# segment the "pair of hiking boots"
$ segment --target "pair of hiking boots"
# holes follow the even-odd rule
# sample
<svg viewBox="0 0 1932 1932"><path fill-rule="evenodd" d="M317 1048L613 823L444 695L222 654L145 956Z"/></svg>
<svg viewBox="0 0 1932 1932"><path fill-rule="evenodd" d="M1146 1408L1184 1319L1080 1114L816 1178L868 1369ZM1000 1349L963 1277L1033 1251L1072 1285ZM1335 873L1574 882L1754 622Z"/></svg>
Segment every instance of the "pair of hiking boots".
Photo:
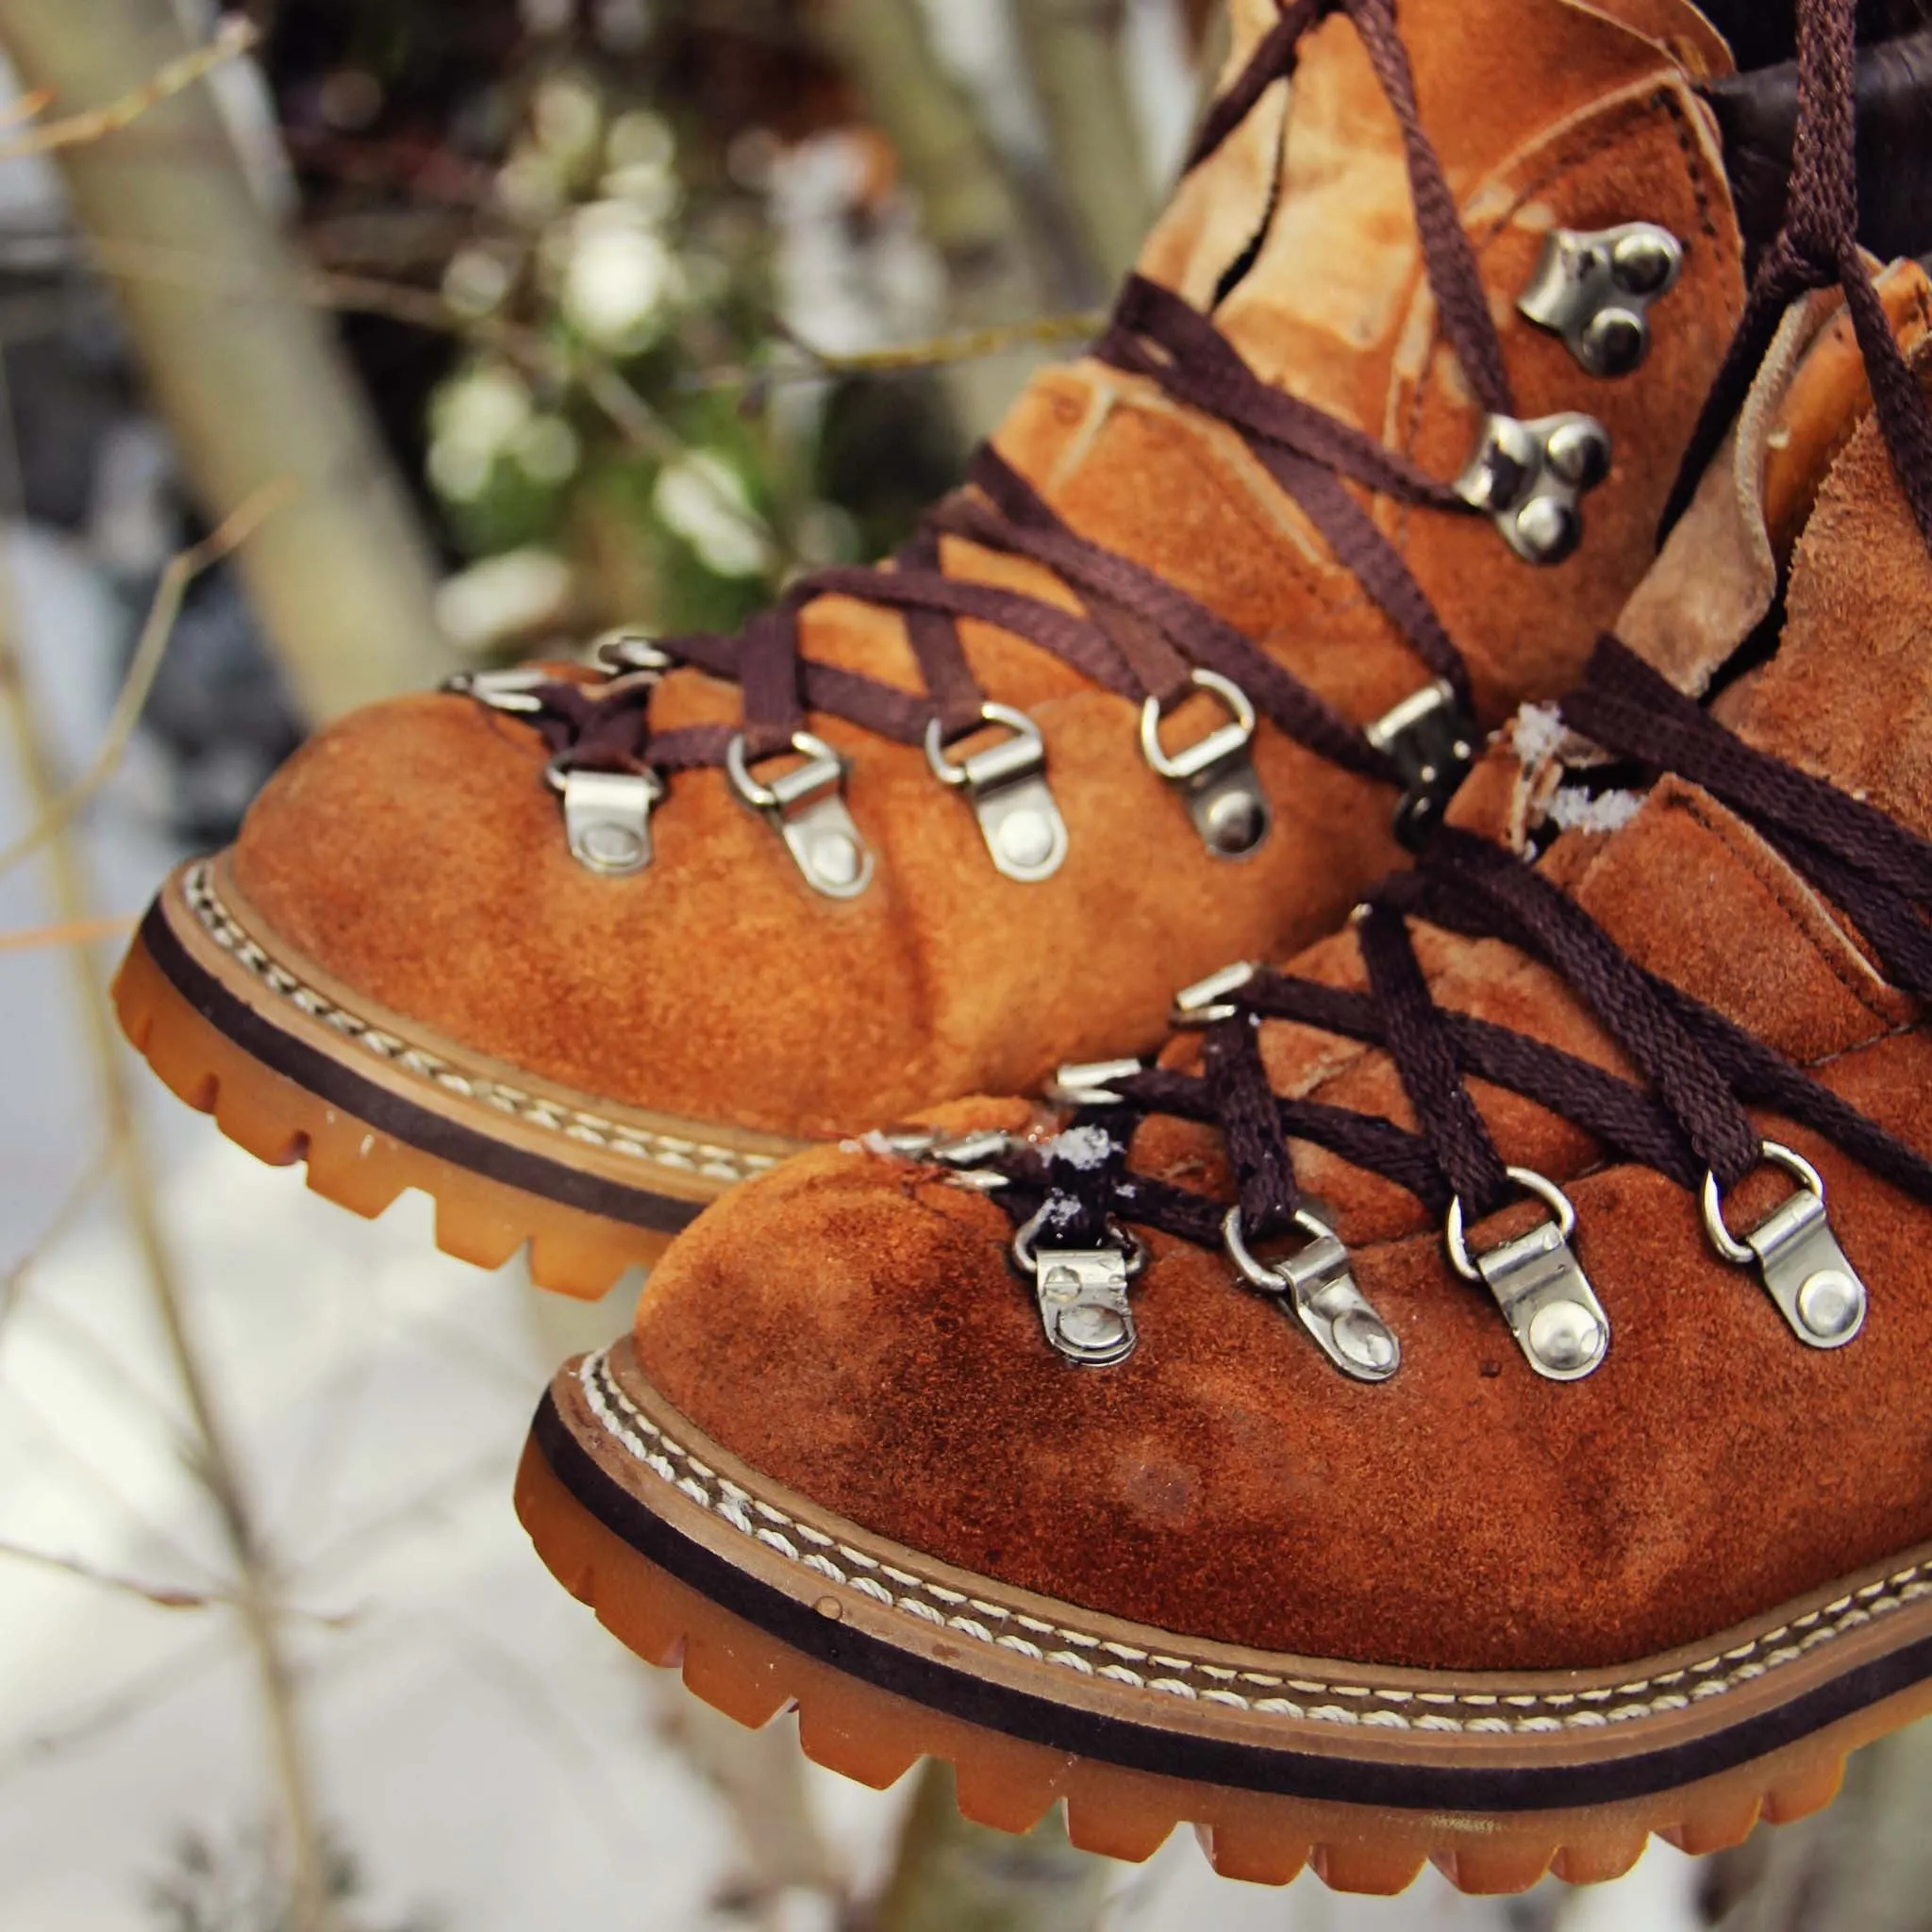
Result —
<svg viewBox="0 0 1932 1932"><path fill-rule="evenodd" d="M752 1724L794 1703L808 1753L878 1786L928 1752L952 1759L968 1815L1021 1831L1061 1800L1076 1844L1138 1858L1191 1820L1224 1874L1387 1891L1432 1858L1470 1890L1613 1876L1657 1830L1699 1852L1828 1801L1847 1750L1932 1707L1932 1432L1917 1374L1932 1331L1932 286L1858 246L1924 248L1932 35L1855 42L1852 0L1801 0L1791 61L1678 0L1236 0L1234 58L1176 195L1093 354L1034 382L971 476L889 567L818 573L735 639L612 640L597 663L482 677L351 717L303 750L258 801L235 848L168 883L117 982L124 1024L169 1085L242 1144L365 1215L421 1187L446 1250L585 1296L655 1262L631 1336L561 1372L538 1414L517 1503L545 1561L631 1647Z"/></svg>

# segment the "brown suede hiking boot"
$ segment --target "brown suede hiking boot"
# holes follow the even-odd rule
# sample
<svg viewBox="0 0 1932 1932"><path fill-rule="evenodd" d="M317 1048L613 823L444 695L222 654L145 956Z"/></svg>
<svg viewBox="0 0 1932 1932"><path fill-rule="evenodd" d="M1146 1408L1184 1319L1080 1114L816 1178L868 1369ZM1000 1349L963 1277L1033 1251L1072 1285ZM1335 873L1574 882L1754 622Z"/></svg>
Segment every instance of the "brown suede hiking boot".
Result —
<svg viewBox="0 0 1932 1932"><path fill-rule="evenodd" d="M1932 1441L1920 1376L1932 1333L1932 410L1926 282L1908 269L1888 290L1910 374L1851 247L1838 173L1794 184L1792 241L1772 253L1711 425L1738 422L1650 578L1561 712L1529 712L1417 861L1286 973L1238 968L1180 997L1188 1030L1161 1059L1064 1070L1071 1114L987 1100L948 1109L944 1132L808 1154L715 1207L653 1274L630 1339L563 1372L540 1413L518 1499L543 1558L628 1643L748 1723L795 1702L811 1756L879 1785L926 1752L953 1759L968 1814L1020 1830L1062 1798L1075 1843L1136 1858L1193 1820L1221 1872L1281 1882L1311 1859L1332 1885L1396 1890L1430 1857L1470 1890L1614 1875L1656 1830L1700 1853L1829 1801L1848 1749L1932 1707ZM1865 424L1851 328L1815 295L1766 343L1786 294L1823 276L1844 271L1879 407ZM1737 412L1737 375L1764 368Z"/></svg>
<svg viewBox="0 0 1932 1932"><path fill-rule="evenodd" d="M1282 952L1324 930L1439 813L1486 728L1525 698L1564 689L1647 563L1668 485L1740 306L1742 244L1715 114L1697 91L1726 69L1725 46L1685 0L1413 0L1243 2L1232 76L1107 338L1086 361L1037 380L955 498L889 569L820 573L739 637L618 643L601 668L519 673L371 708L323 733L268 787L233 849L166 886L117 982L124 1024L173 1089L267 1160L307 1159L311 1187L366 1214L412 1185L435 1195L442 1247L495 1266L529 1239L540 1283L594 1295L723 1191L807 1142L866 1128L957 1095L1035 1083L1063 1059L1154 1043L1174 986L1230 956Z"/></svg>

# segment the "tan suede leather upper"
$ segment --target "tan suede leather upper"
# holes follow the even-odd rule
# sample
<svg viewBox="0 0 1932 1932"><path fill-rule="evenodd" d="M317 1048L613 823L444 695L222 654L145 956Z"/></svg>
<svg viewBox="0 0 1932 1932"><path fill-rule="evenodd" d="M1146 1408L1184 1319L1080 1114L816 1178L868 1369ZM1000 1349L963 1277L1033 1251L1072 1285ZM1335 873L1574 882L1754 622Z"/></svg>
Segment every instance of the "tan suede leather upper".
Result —
<svg viewBox="0 0 1932 1932"><path fill-rule="evenodd" d="M1608 1357L1586 1381L1552 1384L1530 1372L1489 1297L1449 1273L1440 1233L1407 1192L1297 1143L1297 1176L1351 1248L1357 1280L1402 1341L1401 1372L1381 1387L1343 1379L1272 1303L1242 1291L1224 1257L1153 1235L1154 1259L1134 1291L1140 1350L1112 1370L1073 1368L1048 1350L998 1207L914 1165L847 1150L810 1154L717 1206L682 1239L649 1284L637 1318L637 1359L660 1391L735 1454L838 1513L972 1572L1172 1631L1315 1656L1446 1670L1609 1666L1708 1635L1932 1536L1932 1425L1918 1380L1932 1341L1932 1213L1790 1123L1758 1119L1823 1172L1833 1228L1872 1292L1864 1333L1837 1353L1801 1347L1753 1274L1717 1259L1691 1195L1647 1169L1607 1162L1587 1136L1524 1098L1469 1082L1504 1158L1561 1181L1579 1216L1574 1246L1613 1324ZM1691 784L1664 780L1620 830L1566 832L1543 865L1633 958L1745 1026L1916 1149L1932 1148L1932 1036L1836 915L1753 830ZM1740 734L1932 836L1932 562L1870 422L1839 456L1794 556L1781 648L1737 703ZM1505 946L1416 929L1435 999L1631 1074L1560 980ZM1413 1124L1391 1062L1374 1049L1277 1022L1261 1038L1275 1089ZM1729 460L1718 464L1659 569L1729 568L1718 530L1762 509ZM1228 1197L1218 1141L1204 1130L1156 1119L1138 1137L1137 1167ZM1505 831L1525 794L1549 794L1530 760L1497 754L1463 807ZM1355 987L1365 977L1347 931L1299 958L1295 972ZM1790 1188L1760 1173L1738 1190L1733 1221L1746 1227ZM950 1118L1024 1124L1024 1105L984 1102ZM1789 445L1759 414L1740 435Z"/></svg>
<svg viewBox="0 0 1932 1932"><path fill-rule="evenodd" d="M933 780L921 753L820 718L812 724L852 757L849 806L880 862L869 891L842 904L811 893L771 828L738 804L717 770L678 774L654 820L655 863L622 881L591 875L570 858L535 734L460 697L422 695L361 712L318 737L263 792L239 839L233 874L266 935L425 1032L575 1089L666 1112L808 1138L868 1125L953 1094L1034 1084L1059 1060L1153 1044L1173 987L1234 956L1282 952L1324 929L1395 859L1389 793L1263 728L1256 761L1277 811L1273 839L1241 866L1208 858L1176 798L1141 761L1133 708L1018 639L969 621L962 638L982 685L1037 718L1072 850L1049 883L1016 885L993 872L970 810ZM1614 437L1614 471L1587 499L1582 550L1554 570L1517 561L1484 520L1374 508L1467 657L1486 723L1566 685L1647 562L1663 494L1740 303L1740 244L1709 123L1688 80L1724 64L1723 45L1680 0L1589 7L1562 0L1407 0L1401 14L1422 110L1478 251L1521 412L1592 411ZM1282 87L1183 188L1147 247L1147 271L1201 303L1265 219L1265 245L1216 318L1254 367L1450 478L1468 458L1480 418L1436 328L1393 120L1342 17L1309 36L1284 144ZM1074 530L1156 568L1251 635L1354 719L1371 721L1429 676L1234 434L1112 369L1089 360L1038 379L995 440ZM1687 244L1682 280L1654 310L1651 357L1631 377L1598 381L1514 309L1552 224L1595 228L1638 218L1662 223ZM807 654L918 689L902 624L888 613L828 598L804 619ZM737 691L684 671L653 702L656 725L737 719ZM1072 601L1043 571L948 540L947 568ZM1240 58L1274 15L1257 0L1238 7Z"/></svg>

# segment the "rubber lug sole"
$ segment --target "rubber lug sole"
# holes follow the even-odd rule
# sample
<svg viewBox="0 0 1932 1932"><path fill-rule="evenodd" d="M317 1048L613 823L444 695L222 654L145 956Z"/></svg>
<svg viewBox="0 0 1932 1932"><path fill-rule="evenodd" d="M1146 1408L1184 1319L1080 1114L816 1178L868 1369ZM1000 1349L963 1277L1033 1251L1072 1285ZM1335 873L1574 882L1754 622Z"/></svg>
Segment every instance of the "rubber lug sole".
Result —
<svg viewBox="0 0 1932 1932"><path fill-rule="evenodd" d="M363 1218L377 1218L408 1189L431 1197L437 1247L459 1259L493 1271L527 1248L531 1277L543 1289L581 1299L601 1299L629 1268L652 1266L679 1229L733 1183L692 1174L677 1196L618 1180L561 1131L514 1141L484 1104L431 1092L421 1102L358 1061L341 1030L263 991L208 940L185 908L182 874L166 888L131 945L112 986L113 1002L125 1035L178 1099L211 1117L225 1137L270 1166L306 1165L309 1189ZM765 1139L743 1159L768 1167L790 1147ZM679 1122L694 1146L730 1132ZM473 1161L535 1177L525 1187ZM608 1213L582 1205L608 1200Z"/></svg>
<svg viewBox="0 0 1932 1932"><path fill-rule="evenodd" d="M1279 1886L1310 1868L1333 1890L1377 1894L1399 1892L1430 1862L1465 1893L1523 1892L1550 1873L1575 1885L1608 1881L1630 1870L1654 1834L1697 1855L1740 1843L1761 1819L1780 1824L1820 1810L1838 1794L1847 1754L1932 1710L1932 1683L1918 1680L1763 1755L1678 1785L1605 1803L1493 1812L1342 1802L1163 1775L1025 1740L883 1687L836 1664L789 1643L652 1559L584 1502L552 1459L569 1426L547 1403L519 1469L516 1510L546 1566L622 1642L653 1665L680 1669L689 1690L744 1724L758 1727L785 1709L797 1710L802 1744L812 1760L877 1789L891 1785L923 1756L952 1763L962 1814L1004 1832L1024 1833L1058 1804L1075 1845L1120 1860L1143 1861L1182 1824L1191 1824L1215 1871L1228 1877ZM837 1656L846 1610L829 1587L815 1604Z"/></svg>

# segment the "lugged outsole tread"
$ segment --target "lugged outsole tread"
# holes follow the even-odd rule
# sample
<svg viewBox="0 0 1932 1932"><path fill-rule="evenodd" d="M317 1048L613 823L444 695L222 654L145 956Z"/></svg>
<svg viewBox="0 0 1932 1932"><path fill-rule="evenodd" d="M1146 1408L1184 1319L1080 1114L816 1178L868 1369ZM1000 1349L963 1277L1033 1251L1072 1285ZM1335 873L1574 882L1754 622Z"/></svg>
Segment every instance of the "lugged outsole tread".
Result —
<svg viewBox="0 0 1932 1932"><path fill-rule="evenodd" d="M1911 1722L1928 1704L1927 1687L1906 1691L1760 1758L1678 1790L1586 1809L1487 1818L1330 1803L1187 1783L1046 1749L939 1712L845 1674L770 1636L657 1566L594 1517L560 1479L534 1438L526 1447L515 1487L518 1515L550 1571L633 1652L658 1666L681 1668L687 1689L754 1728L788 1708L797 1710L802 1745L813 1761L878 1789L891 1784L924 1756L952 1763L962 1815L1003 1831L1024 1834L1057 1803L1064 1805L1070 1840L1082 1848L1134 1862L1153 1855L1179 1824L1190 1824L1215 1871L1227 1877L1280 1886L1310 1868L1333 1890L1384 1895L1403 1890L1430 1861L1463 1892L1521 1893L1551 1873L1571 1884L1607 1882L1631 1869L1653 1834L1699 1854L1740 1843L1760 1819L1785 1824L1824 1807L1838 1793L1846 1752Z"/></svg>
<svg viewBox="0 0 1932 1932"><path fill-rule="evenodd" d="M435 1204L435 1243L446 1254L486 1269L498 1269L527 1246L531 1276L540 1287L571 1297L594 1301L608 1293L627 1268L652 1266L673 1237L598 1217L499 1182L397 1140L259 1062L192 1007L136 939L113 984L113 999L124 1033L169 1089L189 1107L212 1116L221 1133L258 1159L275 1167L305 1163L308 1189L365 1219L378 1218L406 1189L427 1194Z"/></svg>

